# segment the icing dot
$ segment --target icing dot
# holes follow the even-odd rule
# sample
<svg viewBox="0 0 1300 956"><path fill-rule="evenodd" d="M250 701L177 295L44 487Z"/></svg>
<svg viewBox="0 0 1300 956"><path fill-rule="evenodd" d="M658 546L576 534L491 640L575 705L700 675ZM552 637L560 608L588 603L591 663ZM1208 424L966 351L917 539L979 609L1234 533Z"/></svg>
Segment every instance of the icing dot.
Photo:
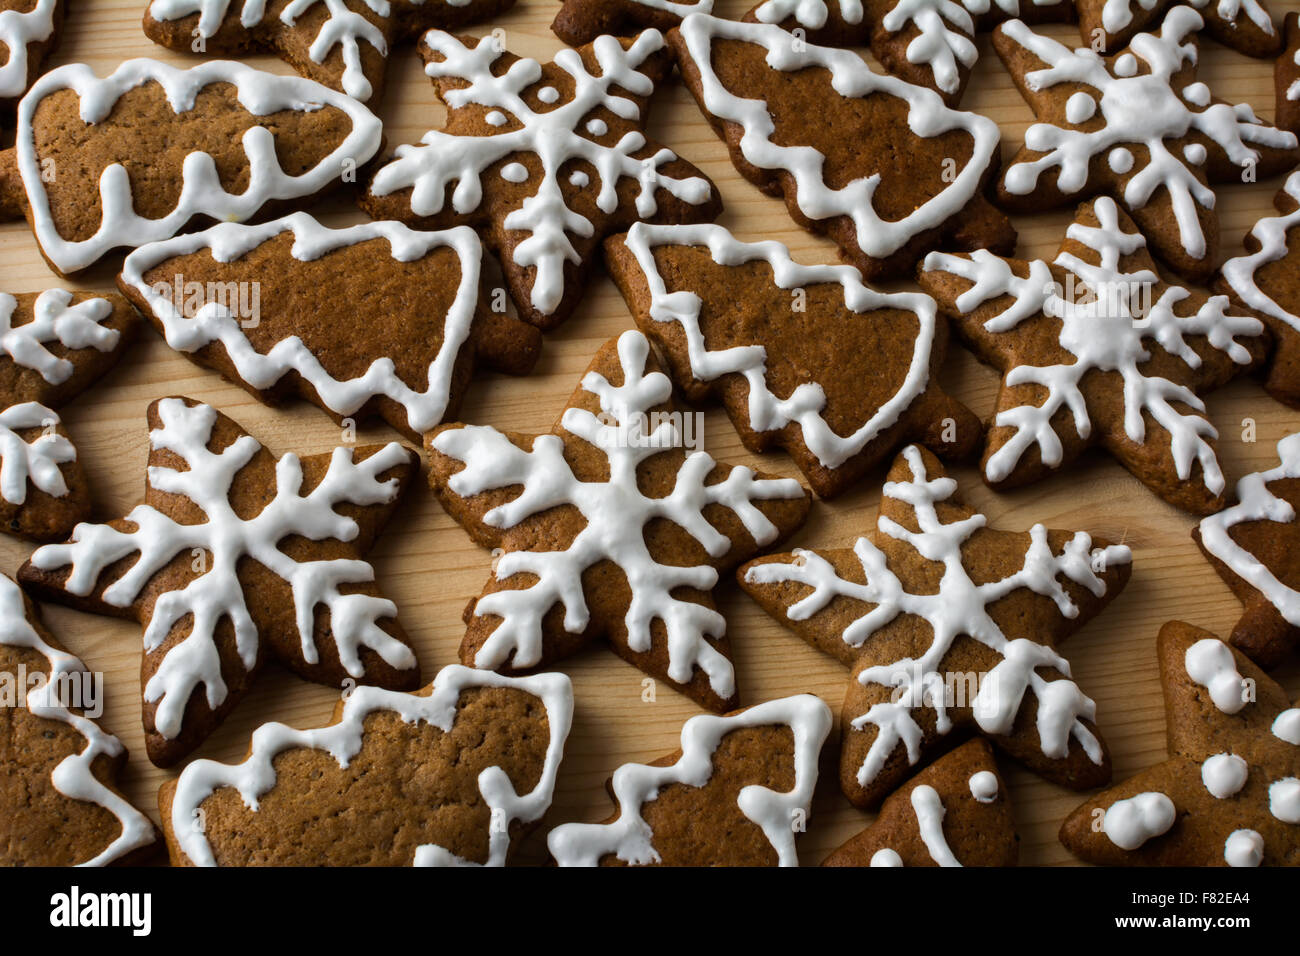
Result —
<svg viewBox="0 0 1300 956"><path fill-rule="evenodd" d="M1243 695L1244 679L1236 669L1232 651L1221 641L1211 637L1199 641L1187 650L1184 661L1187 674L1192 680L1208 689L1212 701L1222 713L1235 714L1242 710L1246 702Z"/></svg>
<svg viewBox="0 0 1300 956"><path fill-rule="evenodd" d="M989 771L979 771L970 777L969 786L972 796L978 803L990 803L996 798L999 789L996 775Z"/></svg>
<svg viewBox="0 0 1300 956"><path fill-rule="evenodd" d="M1134 166L1134 157L1130 150L1124 147L1116 147L1109 152L1108 157L1108 162L1112 171L1119 174L1127 173Z"/></svg>
<svg viewBox="0 0 1300 956"><path fill-rule="evenodd" d="M1164 834L1172 827L1176 817L1176 810L1173 803L1165 794L1157 792L1144 792L1127 799L1117 801L1106 812L1103 819L1103 830L1114 844L1124 850L1135 850L1154 837Z"/></svg>
<svg viewBox="0 0 1300 956"><path fill-rule="evenodd" d="M1096 114L1097 104L1095 99L1086 92L1078 91L1068 98L1065 108L1065 115L1068 122L1075 125L1081 124L1091 119Z"/></svg>
<svg viewBox="0 0 1300 956"><path fill-rule="evenodd" d="M514 162L506 165L502 168L500 173L503 179L509 182L516 183L525 183L529 177L528 169L521 163Z"/></svg>
<svg viewBox="0 0 1300 956"><path fill-rule="evenodd" d="M1138 62L1135 56L1131 53L1125 53L1115 61L1113 69L1116 76L1127 78L1135 76L1138 69Z"/></svg>
<svg viewBox="0 0 1300 956"><path fill-rule="evenodd" d="M1196 143L1191 143L1184 147L1183 153L1186 160L1194 165L1200 165L1206 162L1207 156L1207 150L1202 144Z"/></svg>
<svg viewBox="0 0 1300 956"><path fill-rule="evenodd" d="M1300 779L1293 777L1288 777L1272 783L1269 789L1269 803L1270 811L1274 817L1283 822L1293 824L1300 824Z"/></svg>
<svg viewBox="0 0 1300 956"><path fill-rule="evenodd" d="M1294 745L1300 746L1300 708L1291 708L1280 713L1272 725L1272 733L1278 738Z"/></svg>
<svg viewBox="0 0 1300 956"><path fill-rule="evenodd" d="M597 137L604 136L608 131L608 126L606 122L598 118L593 118L587 122L586 129L589 134Z"/></svg>
<svg viewBox="0 0 1300 956"><path fill-rule="evenodd" d="M540 89L537 94L538 98L542 103L551 104L557 102L560 96L559 92L554 86L547 86Z"/></svg>
<svg viewBox="0 0 1300 956"><path fill-rule="evenodd" d="M884 848L877 851L872 857L870 863L870 867L903 867L903 861L897 852L889 848Z"/></svg>
<svg viewBox="0 0 1300 956"><path fill-rule="evenodd" d="M504 126L508 121L507 116L502 112L498 110L493 110L485 115L485 121L490 125L496 127Z"/></svg>
<svg viewBox="0 0 1300 956"><path fill-rule="evenodd" d="M1208 105L1211 99L1211 93L1207 85L1202 82L1196 82L1184 87L1181 92L1182 97L1191 104L1204 107Z"/></svg>
<svg viewBox="0 0 1300 956"><path fill-rule="evenodd" d="M1238 793L1246 783L1249 769L1244 759L1236 755L1225 753L1210 756L1202 765L1202 780L1207 790L1217 799L1225 799Z"/></svg>
<svg viewBox="0 0 1300 956"><path fill-rule="evenodd" d="M588 186L590 182L589 176L584 172L580 170L575 170L569 178L569 183L575 187L580 188L584 188Z"/></svg>
<svg viewBox="0 0 1300 956"><path fill-rule="evenodd" d="M1263 857L1263 839L1258 832L1248 829L1240 829L1233 832L1225 841L1224 858L1228 865L1234 867L1259 867Z"/></svg>

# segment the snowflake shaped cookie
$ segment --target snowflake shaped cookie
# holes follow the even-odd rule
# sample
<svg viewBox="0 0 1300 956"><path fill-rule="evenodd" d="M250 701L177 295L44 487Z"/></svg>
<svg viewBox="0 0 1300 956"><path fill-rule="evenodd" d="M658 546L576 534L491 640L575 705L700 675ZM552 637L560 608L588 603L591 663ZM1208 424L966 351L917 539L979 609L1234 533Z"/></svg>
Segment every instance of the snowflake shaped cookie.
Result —
<svg viewBox="0 0 1300 956"><path fill-rule="evenodd" d="M427 72L450 113L444 130L427 132L419 145L404 145L373 176L360 205L375 219L397 219L422 229L468 224L478 227L503 264L508 288L522 318L545 330L560 324L577 305L603 238L640 220L671 222L711 220L722 208L712 183L693 166L645 136L649 97L671 66L662 36L652 29L631 40L602 36L578 50L562 49L550 64L519 58L503 50L495 39L463 39L432 30L419 43Z"/></svg>
<svg viewBox="0 0 1300 956"><path fill-rule="evenodd" d="M506 672L545 668L603 635L619 655L715 711L733 709L738 694L722 616L714 609L711 594L720 574L793 532L807 516L810 498L797 481L760 476L748 468L723 466L702 450L686 452L686 417L670 402L672 387L641 332L628 331L600 350L552 433L532 438L505 434L486 426L448 425L429 435L430 480L443 506L483 546L499 549L490 581L466 613L468 630L461 648L462 662Z"/></svg>
<svg viewBox="0 0 1300 956"><path fill-rule="evenodd" d="M147 752L156 765L169 767L196 747L241 700L267 657L273 657L305 678L338 687L346 678L405 690L418 685L418 663L396 618L396 605L381 596L370 564L363 559L417 468L417 455L399 444L336 449L332 454L275 457L238 425L210 406L168 397L149 406L150 450L145 502L108 524L79 524L68 542L39 548L19 572L24 585L46 598L91 612L138 618L144 627L142 681Z"/></svg>
<svg viewBox="0 0 1300 956"><path fill-rule="evenodd" d="M264 52L275 54L293 66L302 75L364 102L381 95L388 55L395 44L412 41L431 27L454 29L490 19L513 7L515 0L363 0L351 4L343 0L299 0L270 4L265 0L152 0L144 17L144 32L150 39L176 51L235 56Z"/></svg>
<svg viewBox="0 0 1300 956"><path fill-rule="evenodd" d="M984 199L984 185L997 161L1000 133L996 123L977 114L950 109L936 93L873 71L856 52L797 42L780 26L691 15L670 36L686 86L729 149L733 163L750 182L771 195L782 195L795 222L836 242L842 256L870 280L908 276L919 257L945 240L965 248L992 248L1009 252L1016 238L1008 220Z"/></svg>
<svg viewBox="0 0 1300 956"><path fill-rule="evenodd" d="M58 43L58 34L63 17L62 0L0 0L0 47L5 53L5 62L0 67L0 101L16 102L22 96L39 73L45 59Z"/></svg>
<svg viewBox="0 0 1300 956"><path fill-rule="evenodd" d="M1168 759L1091 798L1066 819L1059 835L1065 846L1084 861L1107 866L1300 866L1300 707L1292 706L1284 689L1252 662L1205 630L1174 620L1162 627L1156 644L1166 708Z"/></svg>
<svg viewBox="0 0 1300 956"><path fill-rule="evenodd" d="M0 531L38 540L62 538L90 514L89 484L77 460L76 451L54 408L69 402L112 368L133 339L138 326L138 316L122 297L52 289L38 294L11 295L0 292Z"/></svg>
<svg viewBox="0 0 1300 956"><path fill-rule="evenodd" d="M1105 59L1086 47L1073 51L1013 20L994 32L994 45L1039 120L1026 131L1025 144L1007 166L998 187L999 201L1012 210L1037 211L1106 192L1122 203L1148 237L1154 251L1181 274L1198 281L1208 280L1217 262L1218 228L1214 192L1208 183L1260 178L1280 173L1300 162L1300 148L1294 135L1261 122L1246 104L1233 105L1213 98L1207 85L1194 79L1198 54L1194 35L1204 21L1192 7L1177 6L1167 14L1159 34L1139 33L1126 50Z"/></svg>
<svg viewBox="0 0 1300 956"><path fill-rule="evenodd" d="M1054 647L1110 602L1128 581L1130 549L1037 525L1025 534L988 529L986 517L957 501L955 484L932 454L913 445L903 451L888 475L876 530L858 539L850 550L801 550L751 561L737 572L742 587L771 615L812 645L854 668L843 710L841 786L854 805L874 808L921 764L966 734L980 734L1046 779L1080 790L1110 779L1110 761L1095 725L1095 704L1070 678L1070 666Z"/></svg>
<svg viewBox="0 0 1300 956"><path fill-rule="evenodd" d="M573 46L589 43L601 35L630 36L647 29L666 31L678 25L684 17L694 13L711 14L715 0L561 0L562 5L552 24L552 30L563 41Z"/></svg>
<svg viewBox="0 0 1300 956"><path fill-rule="evenodd" d="M1163 282L1145 248L1145 239L1112 199L1104 196L1081 206L1054 263L1004 259L980 251L966 256L935 253L928 256L920 279L979 357L1005 375L982 464L985 479L996 488L1010 488L1040 479L1073 461L1089 446L1100 445L1156 493L1179 507L1204 515L1221 507L1226 486L1213 443L1217 435L1199 396L1258 364L1266 353L1262 322L1234 309L1227 296L1209 296Z"/></svg>
<svg viewBox="0 0 1300 956"><path fill-rule="evenodd" d="M1285 46L1275 68L1276 104L1276 122L1279 127L1300 135L1300 13L1293 12L1288 14L1285 23Z"/></svg>
<svg viewBox="0 0 1300 956"><path fill-rule="evenodd" d="M1170 8L1184 3L1200 12L1205 22L1205 32L1218 41L1246 55L1263 58L1276 55L1282 39L1263 0L1076 0L1082 44L1096 49L1099 42L1104 51L1117 51L1129 44L1136 34L1156 25Z"/></svg>

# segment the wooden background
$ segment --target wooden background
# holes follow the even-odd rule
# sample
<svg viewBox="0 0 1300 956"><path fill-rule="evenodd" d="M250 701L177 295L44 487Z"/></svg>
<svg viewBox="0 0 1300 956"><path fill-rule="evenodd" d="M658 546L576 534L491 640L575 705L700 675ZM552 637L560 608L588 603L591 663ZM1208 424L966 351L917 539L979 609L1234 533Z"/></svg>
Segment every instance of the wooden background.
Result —
<svg viewBox="0 0 1300 956"><path fill-rule="evenodd" d="M1133 547L1135 572L1127 589L1103 614L1063 647L1079 684L1098 704L1099 723L1114 755L1117 780L1164 758L1164 716L1153 648L1159 625L1178 617L1226 636L1240 608L1188 537L1195 521L1157 499L1110 458L1096 453L1069 475L1007 495L991 494L971 467L955 469L965 496L1001 527L1023 531L1035 522L1100 534ZM147 451L145 408L156 397L179 394L212 403L244 425L274 451L325 452L341 440L338 428L306 402L275 411L168 349L150 329L112 374L61 412L92 480L99 519L122 514L140 499ZM610 811L603 780L622 762L650 760L676 748L680 724L700 710L665 686L652 704L641 700L641 673L598 645L563 665L574 680L577 716L547 824L524 844L522 860L543 860L545 829L564 821L604 819ZM380 581L417 646L426 679L456 658L464 602L480 592L491 557L472 544L420 483L373 553ZM537 371L526 380L483 374L472 388L462 413L465 420L523 431L547 430L597 347L633 323L611 281L598 273L575 317L549 337ZM744 239L779 239L803 262L836 262L834 247L794 226L780 201L765 197L739 177L686 91L673 81L656 95L650 131L718 182L728 209L720 222ZM45 618L60 639L105 677L108 699L103 720L133 751L122 785L137 804L157 817L156 790L167 775L144 758L139 696L140 631L136 624L45 606ZM728 619L743 704L800 692L819 693L838 715L849 672L788 633L728 582L719 591L720 608ZM185 67L196 60L152 45L139 28L145 0L70 0L63 44L51 66L82 60L104 76L126 57L151 56ZM1209 399L1211 418L1220 431L1219 454L1229 480L1275 463L1275 442L1300 425L1300 416L1269 399L1255 380L1239 380ZM327 722L338 694L272 667L197 756L240 760L253 728L272 718L305 728ZM1024 863L1055 864L1073 860L1055 838L1060 821L1082 798L1002 760L1013 798ZM371 104L385 120L389 147L412 141L444 120L412 47L396 50L383 103ZM993 117L1002 126L1004 156L1012 155L1032 117L984 35L979 36L980 57L962 106ZM883 471L831 504L818 502L793 546L844 547L874 522ZM1220 97L1250 103L1264 118L1273 116L1272 63L1250 59L1205 40L1200 75ZM800 857L812 865L871 820L841 797L833 773L824 771ZM0 290L17 293L64 285L46 267L24 222L0 225ZM521 0L513 12L478 32L501 26L513 52L548 59L561 45L548 29L557 0ZM1280 180L1218 188L1225 255L1238 253L1242 236L1270 207ZM998 377L955 345L943 375L949 390L983 417L992 409ZM712 408L705 420L704 446L718 458L798 477L788 458L745 453L726 416ZM1054 256L1071 211L1016 218L1022 256ZM30 552L30 545L5 536L0 539L0 568L12 575ZM111 289L119 257L85 275L77 287ZM335 225L363 219L345 200L312 211ZM1294 696L1300 692L1300 662L1292 660L1278 675ZM720 15L740 16L751 0L719 0ZM1071 25L1039 28L1075 46L1078 31ZM1300 0L1272 0L1277 24ZM290 72L278 59L260 56L254 64L271 71ZM390 440L393 432L372 426L358 440ZM1246 418L1257 423L1253 444L1242 437Z"/></svg>

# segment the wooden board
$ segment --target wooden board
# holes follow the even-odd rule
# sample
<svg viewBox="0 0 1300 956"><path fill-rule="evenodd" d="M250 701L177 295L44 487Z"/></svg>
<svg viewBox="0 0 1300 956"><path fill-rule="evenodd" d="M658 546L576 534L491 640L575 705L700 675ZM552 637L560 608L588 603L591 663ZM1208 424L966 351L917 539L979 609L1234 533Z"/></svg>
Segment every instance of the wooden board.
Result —
<svg viewBox="0 0 1300 956"><path fill-rule="evenodd" d="M1154 652L1159 625L1178 617L1226 636L1240 607L1190 541L1193 519L1164 504L1106 456L1092 455L1070 474L1005 496L988 491L972 467L954 469L964 494L1000 527L1022 531L1037 522L1064 529L1082 529L1127 543L1134 551L1133 579L1118 601L1063 647L1081 687L1097 701L1100 726L1111 746L1117 780L1164 758L1164 718ZM328 451L342 439L336 425L305 402L275 411L168 349L151 330L113 373L62 412L93 482L98 517L120 515L140 500L147 454L145 408L156 397L179 394L212 403L244 425L276 453ZM605 819L610 810L602 783L622 762L649 760L676 749L680 724L700 710L665 686L651 703L642 700L642 673L598 646L563 665L575 681L576 717L548 824ZM473 545L422 486L415 490L374 553L381 585L397 603L428 678L456 658L466 600L478 594L489 571L490 555ZM633 323L610 280L598 275L576 315L548 339L537 372L526 380L486 375L473 385L462 414L466 420L530 433L548 429L598 346ZM658 91L651 132L718 182L728 208L720 222L744 239L779 239L803 262L836 262L834 247L794 226L781 202L765 197L739 177L686 91L675 82ZM156 817L156 788L169 776L144 758L139 699L140 630L134 623L89 616L47 604L45 617L59 638L105 676L108 697L104 720L133 751L123 782L128 795ZM728 619L742 700L747 704L802 691L820 694L838 714L848 675L846 668L814 651L767 617L732 584L720 588L720 608ZM1255 380L1241 380L1210 397L1210 416L1220 432L1219 454L1229 479L1275 464L1275 441L1300 426L1300 416L1268 398ZM145 0L71 0L65 39L53 65L83 61L103 76L125 58L149 55L184 67L197 61L152 45L139 28ZM198 755L223 760L242 759L252 729L271 718L305 728L328 721L338 693L272 668ZM1055 838L1059 823L1082 798L1002 761L1011 786L1024 863L1055 864L1073 860ZM411 47L396 52L381 113L390 149L440 125L444 115ZM962 106L993 117L1004 130L1004 157L1015 151L1032 117L984 35L978 37L981 56ZM794 545L843 548L874 523L883 471L831 504L818 503ZM1200 75L1220 97L1249 103L1265 118L1273 114L1272 63L1249 59L1206 40ZM832 774L824 774L800 856L812 865L871 820L841 797ZM0 289L12 293L60 285L41 259L25 223L0 225ZM511 51L548 59L561 45L548 29L556 0L521 0L514 12L478 32L501 27ZM1232 255L1255 220L1269 213L1280 179L1219 189L1224 253ZM950 391L983 416L992 409L998 377L956 346L942 375ZM788 458L747 454L725 416L714 408L705 417L704 446L718 458L798 477ZM1071 211L1016 218L1022 256L1054 256ZM29 544L0 538L0 569L13 574L31 550ZM110 290L120 258L87 273L78 287ZM364 218L343 200L312 210L334 225ZM1278 673L1292 694L1300 694L1300 662L1292 661ZM544 829L525 844L523 859L544 859ZM749 0L719 0L720 14L739 17ZM377 426L363 431L359 440L390 440L394 433ZM1074 46L1075 26L1041 28ZM271 72L290 72L277 58L251 60ZM1273 1L1277 21L1300 0Z"/></svg>

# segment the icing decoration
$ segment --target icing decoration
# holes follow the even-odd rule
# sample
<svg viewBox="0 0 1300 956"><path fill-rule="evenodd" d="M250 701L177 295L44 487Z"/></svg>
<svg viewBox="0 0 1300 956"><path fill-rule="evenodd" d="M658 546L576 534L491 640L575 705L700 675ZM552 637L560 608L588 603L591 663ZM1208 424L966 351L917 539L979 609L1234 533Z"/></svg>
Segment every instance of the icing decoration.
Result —
<svg viewBox="0 0 1300 956"><path fill-rule="evenodd" d="M58 499L68 494L68 487L59 466L76 461L76 450L66 436L52 430L62 422L56 413L38 402L26 402L10 406L0 411L0 497L12 505L26 504L29 483L39 490ZM20 431L41 428L43 432L28 442L21 436Z"/></svg>
<svg viewBox="0 0 1300 956"><path fill-rule="evenodd" d="M979 771L970 777L969 788L972 796L977 802L986 804L994 801L998 795L999 787L996 775L990 771Z"/></svg>
<svg viewBox="0 0 1300 956"><path fill-rule="evenodd" d="M224 764L210 760L193 760L179 776L171 810L171 828L182 851L197 866L217 866L217 861L200 821L202 802L223 787L237 790L247 808L257 812L260 799L277 785L276 757L286 751L303 748L328 752L344 769L363 749L366 716L381 711L395 712L405 724L427 723L449 733L457 717L459 698L464 691L475 688L509 688L533 695L544 704L550 735L537 785L522 795L501 767L487 767L478 776L479 791L491 815L488 866L504 866L510 843L510 824L537 822L549 807L573 714L572 688L567 675L552 673L513 678L451 664L438 673L429 694L413 694L360 685L346 698L340 719L331 725L303 731L276 722L263 724L253 734L249 755L240 764ZM418 866L472 865L441 847L428 843L417 848L413 863Z"/></svg>
<svg viewBox="0 0 1300 956"><path fill-rule="evenodd" d="M188 354L219 342L242 379L255 389L269 389L292 371L312 386L324 407L339 416L351 415L381 395L402 407L409 429L419 434L441 423L449 402L457 360L469 338L478 305L482 252L477 235L466 226L440 232L416 232L396 222L376 222L335 229L324 226L304 212L261 225L221 224L203 232L184 235L138 248L126 258L121 282L141 296L159 323L168 346ZM292 257L302 262L317 260L335 250L377 239L386 240L391 257L398 262L416 262L439 248L453 249L461 272L455 298L444 320L440 346L429 365L423 390L414 389L398 376L391 357L375 357L363 373L347 380L336 379L296 334L284 337L265 353L254 348L241 321L219 300L204 303L193 315L188 315L167 295L149 285L144 276L166 260L208 249L216 263L234 262L285 231L293 234Z"/></svg>
<svg viewBox="0 0 1300 956"><path fill-rule="evenodd" d="M1210 30L1217 39L1249 55L1262 56L1274 54L1276 46L1268 41L1278 35L1269 12L1258 0L1173 0L1174 3L1185 3L1201 12ZM1171 4L1170 0L1091 0L1079 5L1080 32L1086 43L1099 25L1109 36L1111 48L1123 46L1135 30L1158 18Z"/></svg>
<svg viewBox="0 0 1300 956"><path fill-rule="evenodd" d="M1300 747L1300 708L1291 708L1280 713L1273 724L1271 730L1274 736L1279 739Z"/></svg>
<svg viewBox="0 0 1300 956"><path fill-rule="evenodd" d="M69 799L96 804L112 814L119 822L121 831L111 842L80 866L104 866L155 841L154 827L147 817L96 777L92 769L97 758L117 758L124 750L121 741L84 715L70 711L60 699L59 689L87 670L84 663L74 655L51 646L41 635L27 617L23 595L17 584L6 575L0 575L0 645L33 651L45 658L48 666L45 680L25 693L26 707L33 716L66 724L85 739L85 746L80 752L66 756L52 771L50 779L55 789Z"/></svg>
<svg viewBox="0 0 1300 956"><path fill-rule="evenodd" d="M1246 706L1247 700L1245 679L1236 668L1230 648L1217 639L1206 638L1189 648L1185 656L1185 665L1188 676L1195 682L1208 690L1210 698L1216 707L1225 714L1237 714Z"/></svg>
<svg viewBox="0 0 1300 956"><path fill-rule="evenodd" d="M1202 765L1202 780L1207 790L1218 799L1225 799L1236 794L1244 787L1248 777L1249 769L1244 759L1234 754L1222 753L1209 756Z"/></svg>
<svg viewBox="0 0 1300 956"><path fill-rule="evenodd" d="M616 386L601 372L603 351L581 382L581 391L599 401L599 414L571 404L563 413L557 433L539 436L523 449L491 426L458 425L438 432L428 441L430 450L465 465L444 482L450 492L461 499L520 485L523 492L475 519L496 534L523 526L532 517L558 507L576 508L586 524L564 548L535 549L506 546L494 567L492 584L474 606L473 617L498 620L472 658L474 666L491 669L532 667L547 661L548 641L542 622L553 607L564 606L563 629L569 635L583 635L592 623L591 595L581 584L584 571L608 560L625 574L631 598L621 610L628 649L639 655L651 651L655 620L664 628L670 681L685 685L702 671L712 692L725 702L736 694L732 661L707 638L725 634L725 619L710 606L673 593L683 587L706 593L715 586L723 560L735 561L740 543L717 530L703 514L709 506L727 509L760 547L771 543L784 533L755 503L805 498L803 488L795 480L762 478L746 467L732 468L721 481L707 482L718 463L704 451L683 454L681 430L671 418L654 423L650 413L669 400L673 387L665 374L648 368L649 343L641 333L628 330L617 339L617 362L624 384ZM670 521L705 549L712 563L684 566L662 564L643 533L647 523ZM638 483L638 469L664 453L681 460L672 490L666 497L647 497ZM566 460L566 446L579 441L597 450L608 464L608 480L581 480ZM511 587L507 582L518 574L536 578L527 586Z"/></svg>
<svg viewBox="0 0 1300 956"><path fill-rule="evenodd" d="M18 107L14 157L26 195L30 222L44 256L64 275L84 269L115 248L139 246L176 235L197 215L221 221L243 221L256 215L269 201L311 198L339 179L347 162L362 165L378 151L382 137L382 123L354 99L303 78L269 74L231 61L210 61L183 71L149 59L132 59L121 64L110 76L100 79L85 64L69 64L40 76ZM276 134L267 126L255 125L245 131L241 140L250 166L250 180L244 191L232 195L221 185L214 162L208 154L196 151L185 158L182 191L172 212L154 220L136 214L126 166L110 161L99 178L102 221L94 234L80 241L67 240L58 232L45 188L31 121L41 101L60 90L73 90L80 102L80 120L93 126L111 118L112 111L123 93L147 83L159 83L177 116L192 110L200 91L214 83L232 84L239 104L256 118L282 111L340 110L351 120L351 131L324 159L298 176L285 173L276 155Z"/></svg>
<svg viewBox="0 0 1300 956"><path fill-rule="evenodd" d="M1264 851L1264 840L1258 832L1248 829L1239 829L1230 834L1224 844L1224 859L1230 867L1257 867L1261 865Z"/></svg>
<svg viewBox="0 0 1300 956"><path fill-rule="evenodd" d="M72 305L72 293L61 289L43 291L35 300L33 320L16 326L11 324L17 301L11 294L0 293L0 347L17 365L37 371L49 385L61 385L73 374L74 366L72 362L49 351L45 346L56 342L69 350L94 349L101 352L111 352L119 342L120 332L99 324L113 313L112 304L105 298L90 298Z"/></svg>
<svg viewBox="0 0 1300 956"><path fill-rule="evenodd" d="M938 792L928 785L921 785L913 788L910 799L916 815L922 840L933 860L942 867L960 867L961 863L956 859L947 843L943 833L942 822L946 812Z"/></svg>
<svg viewBox="0 0 1300 956"><path fill-rule="evenodd" d="M1286 258L1289 252L1287 238L1289 232L1300 225L1300 170L1290 175L1283 187L1282 193L1293 200L1296 208L1288 214L1258 219L1249 236L1260 246L1257 252L1227 260L1222 267L1222 275L1232 292L1246 305L1274 318L1300 333L1300 318L1287 307L1259 288L1257 273L1266 266Z"/></svg>
<svg viewBox="0 0 1300 956"><path fill-rule="evenodd" d="M1269 789L1270 811L1273 816L1285 823L1294 824L1300 824L1300 779L1292 776L1272 783Z"/></svg>
<svg viewBox="0 0 1300 956"><path fill-rule="evenodd" d="M882 848L873 855L870 862L870 867L901 867L904 865L902 859L896 851L890 848Z"/></svg>
<svg viewBox="0 0 1300 956"><path fill-rule="evenodd" d="M21 97L27 88L28 75L32 65L28 47L32 44L45 42L53 36L55 16L59 0L37 0L30 10L7 9L0 11L0 43L7 52L6 61L0 67L0 99L12 100Z"/></svg>
<svg viewBox="0 0 1300 956"><path fill-rule="evenodd" d="M787 725L793 734L795 783L788 792L778 792L757 783L742 787L736 799L740 811L759 828L776 854L780 866L797 866L795 815L808 816L818 775L818 757L832 724L832 715L826 704L813 695L798 695L760 704L727 716L699 715L682 725L680 757L668 767L629 763L618 768L611 779L611 791L620 811L616 821L606 824L564 824L548 834L548 848L560 866L594 866L609 854L633 866L661 862L660 852L654 847L654 832L643 816L644 807L670 786L701 788L714 776L713 756L725 736L735 730L773 725Z"/></svg>
<svg viewBox="0 0 1300 956"><path fill-rule="evenodd" d="M667 30L692 13L711 13L715 0L618 0L617 4L604 0L561 0L563 5L552 25L552 30L565 42L575 46L589 42L602 34L619 35L631 35L651 27Z"/></svg>
<svg viewBox="0 0 1300 956"><path fill-rule="evenodd" d="M1117 846L1126 850L1134 850L1153 838L1168 832L1176 820L1176 807L1167 795L1157 792L1142 792L1133 797L1116 801L1107 809L1103 818L1103 832Z"/></svg>
<svg viewBox="0 0 1300 956"><path fill-rule="evenodd" d="M601 216L612 220L629 214L644 220L660 214L659 190L688 205L702 207L714 198L712 184L700 175L681 178L663 169L678 159L672 152L649 141L641 128L646 120L643 104L656 85L642 67L665 47L661 33L650 29L624 47L616 37L600 36L587 49L595 65L589 65L579 50L561 49L553 62L575 85L571 96L549 109L534 110L523 94L544 81L545 69L536 59L515 59L490 41L468 47L452 35L434 30L425 34L422 42L434 58L425 67L453 116L448 128L455 128L455 115L494 110L513 120L496 134L468 136L439 131L426 132L419 145L399 145L395 159L380 168L370 184L370 194L382 198L410 188L409 211L415 218L442 214L449 194L453 214L462 218L484 210L497 187L488 174L504 160L523 155L535 157L540 172L513 162L501 169L501 178L511 184L506 198L511 209L501 214L500 228L526 236L508 251L515 268L532 271L526 296L519 292L515 301L545 317L559 310L566 288L566 268L584 261L571 237L586 242L609 224L591 220L564 185L574 161L589 165L599 185L593 201ZM624 122L615 142L603 141L610 135L608 124L591 116L594 111L607 111ZM619 195L618 186L626 179L637 183L632 210ZM520 202L516 187L532 177L537 183ZM577 132L585 122L588 136Z"/></svg>

